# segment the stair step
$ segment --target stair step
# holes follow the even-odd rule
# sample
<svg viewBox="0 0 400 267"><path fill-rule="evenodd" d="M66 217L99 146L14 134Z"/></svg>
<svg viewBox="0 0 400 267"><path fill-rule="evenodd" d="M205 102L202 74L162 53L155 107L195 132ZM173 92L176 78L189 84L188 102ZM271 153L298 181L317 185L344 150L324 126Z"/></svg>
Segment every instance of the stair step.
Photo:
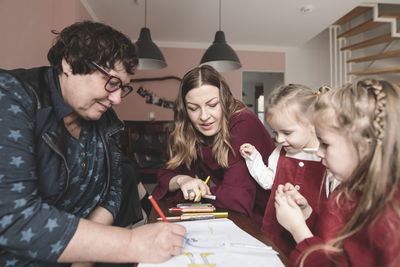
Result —
<svg viewBox="0 0 400 267"><path fill-rule="evenodd" d="M379 15L379 17L384 18L396 18L396 19L400 18L400 14L396 13L387 13Z"/></svg>
<svg viewBox="0 0 400 267"><path fill-rule="evenodd" d="M354 50L370 46L374 45L391 41L395 39L395 38L391 36L391 33L388 33L381 35L358 43L357 43L341 48L341 50Z"/></svg>
<svg viewBox="0 0 400 267"><path fill-rule="evenodd" d="M385 24L384 22L376 22L372 20L374 19L370 19L362 23L355 27L345 32L338 35L337 37L340 38L347 38L373 29Z"/></svg>
<svg viewBox="0 0 400 267"><path fill-rule="evenodd" d="M341 25L345 23L350 21L356 17L371 9L371 7L361 6L357 6L359 7L356 7L352 10L336 21L333 25Z"/></svg>
<svg viewBox="0 0 400 267"><path fill-rule="evenodd" d="M355 58L347 60L347 63L354 62L356 63L359 62L369 61L383 59L387 58L400 57L400 49L398 50L394 50L368 56L365 57Z"/></svg>
<svg viewBox="0 0 400 267"><path fill-rule="evenodd" d="M396 72L400 72L400 66L396 67L384 68L378 69L374 69L362 71L356 72L350 72L347 74L352 75L369 75L385 73Z"/></svg>

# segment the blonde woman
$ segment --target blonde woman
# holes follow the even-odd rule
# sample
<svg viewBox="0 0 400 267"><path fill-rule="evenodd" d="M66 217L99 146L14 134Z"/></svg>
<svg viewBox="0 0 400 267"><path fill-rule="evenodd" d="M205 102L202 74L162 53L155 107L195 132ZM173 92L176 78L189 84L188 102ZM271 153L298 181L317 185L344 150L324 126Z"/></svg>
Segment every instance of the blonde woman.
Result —
<svg viewBox="0 0 400 267"><path fill-rule="evenodd" d="M219 73L210 66L205 65L191 70L183 77L176 103L174 118L175 127L170 136L168 149L170 157L165 167L158 174L159 183L152 193L154 197L159 199L164 198L173 201L193 200L199 191L204 195L212 194L216 196L216 201L210 201L218 207L230 209L247 214L260 225L269 195L253 180L248 171L244 159L240 156L239 147L245 142L251 142L266 160L275 147L274 143L260 120L240 101L234 98L228 85ZM204 184L204 180L207 176L211 177L210 186Z"/></svg>
<svg viewBox="0 0 400 267"><path fill-rule="evenodd" d="M312 233L305 223L306 217L297 204L290 198L286 196L286 190L293 186L289 184L279 186L276 192L275 202L277 221L289 231L298 244L291 254L291 265L316 266L398 266L400 259L400 235L399 231L400 225L400 167L399 163L400 139L398 132L400 128L400 89L385 81L366 80L350 85L337 90L333 90L322 95L315 105L314 123L320 143L318 154L327 168L341 183L329 197Z"/></svg>

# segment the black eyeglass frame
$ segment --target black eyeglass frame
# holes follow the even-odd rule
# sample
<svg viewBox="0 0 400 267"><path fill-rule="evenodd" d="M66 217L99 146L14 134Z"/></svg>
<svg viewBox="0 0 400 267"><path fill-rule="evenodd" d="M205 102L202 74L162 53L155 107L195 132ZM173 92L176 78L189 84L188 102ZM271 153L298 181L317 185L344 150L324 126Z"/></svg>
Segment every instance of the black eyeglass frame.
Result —
<svg viewBox="0 0 400 267"><path fill-rule="evenodd" d="M91 61L90 63L94 66L96 67L96 69L106 76L108 77L107 81L104 86L104 88L107 92L111 93L121 89L121 98L125 97L133 91L133 90L132 86L128 85L123 85L121 79L117 77L110 74L95 62ZM116 86L111 85L114 83L119 84ZM111 81L115 81L111 83L110 84Z"/></svg>

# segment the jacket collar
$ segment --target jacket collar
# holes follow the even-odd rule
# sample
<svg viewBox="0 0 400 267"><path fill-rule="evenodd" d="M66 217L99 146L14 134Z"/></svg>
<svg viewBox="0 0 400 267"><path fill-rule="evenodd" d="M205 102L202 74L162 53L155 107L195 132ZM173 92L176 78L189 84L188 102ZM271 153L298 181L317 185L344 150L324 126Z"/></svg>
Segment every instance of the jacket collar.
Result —
<svg viewBox="0 0 400 267"><path fill-rule="evenodd" d="M51 97L53 104L55 114L58 121L62 121L64 117L72 113L73 111L71 107L66 103L65 102L62 96L61 91L60 85L57 72L53 67L50 67L47 74L48 76L50 91Z"/></svg>

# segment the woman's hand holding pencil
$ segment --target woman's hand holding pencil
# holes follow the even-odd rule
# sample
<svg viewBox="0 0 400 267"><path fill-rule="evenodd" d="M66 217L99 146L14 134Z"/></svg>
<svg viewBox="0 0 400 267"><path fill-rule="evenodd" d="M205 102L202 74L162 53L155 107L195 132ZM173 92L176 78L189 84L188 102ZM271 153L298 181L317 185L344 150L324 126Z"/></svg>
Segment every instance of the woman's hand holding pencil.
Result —
<svg viewBox="0 0 400 267"><path fill-rule="evenodd" d="M130 238L131 242L128 244L129 248L132 247L131 251L138 255L132 255L136 262L151 262L156 263L163 262L174 256L179 255L181 252L184 245L184 237L186 233L186 228L178 224L164 223L156 223L154 224L148 224L131 230L133 238ZM158 205L154 198L150 194L149 199L153 206L164 222L168 222L163 212Z"/></svg>
<svg viewBox="0 0 400 267"><path fill-rule="evenodd" d="M185 227L181 225L172 223L151 223L132 229L131 232L132 233L129 244L127 244L128 248L132 253L132 257L136 262L159 263L163 262L176 255L180 255L181 252L184 245L184 237L186 233Z"/></svg>
<svg viewBox="0 0 400 267"><path fill-rule="evenodd" d="M197 199L198 202L201 198L201 196L204 192L205 195L211 195L211 192L208 186L204 182L204 181L198 178L194 178L186 175L180 175L176 180L176 182L179 186L182 192L185 199L190 200L195 200L196 196L200 195L200 198Z"/></svg>
<svg viewBox="0 0 400 267"><path fill-rule="evenodd" d="M199 190L196 195L195 199L193 200L196 202L200 201L202 195L202 191L200 190ZM205 181L204 184L205 185L207 185L208 180L209 182L210 176L208 176Z"/></svg>

